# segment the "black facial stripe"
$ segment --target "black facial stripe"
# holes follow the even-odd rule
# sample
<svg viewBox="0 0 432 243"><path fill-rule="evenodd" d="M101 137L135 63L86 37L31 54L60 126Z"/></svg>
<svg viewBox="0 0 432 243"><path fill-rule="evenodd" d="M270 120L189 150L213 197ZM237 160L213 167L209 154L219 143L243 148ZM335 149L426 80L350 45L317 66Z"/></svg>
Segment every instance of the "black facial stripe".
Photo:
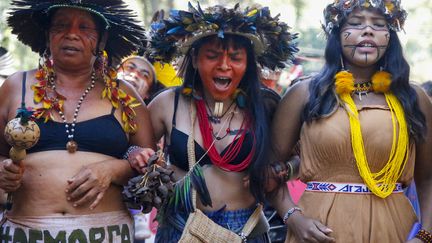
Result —
<svg viewBox="0 0 432 243"><path fill-rule="evenodd" d="M347 31L343 33L345 40L349 38L348 37L353 33Z"/></svg>
<svg viewBox="0 0 432 243"><path fill-rule="evenodd" d="M351 56L353 59L357 48L359 47L355 45L346 45L343 47L348 47L352 48L351 55ZM375 60L379 60L380 57L381 49L386 49L386 46L381 46L377 48L377 56ZM367 62L368 64L368 53L365 53L366 64Z"/></svg>
<svg viewBox="0 0 432 243"><path fill-rule="evenodd" d="M352 59L353 58L355 54L357 46L354 46L352 49L351 54Z"/></svg>
<svg viewBox="0 0 432 243"><path fill-rule="evenodd" d="M340 31L355 30L363 30L367 28L368 27L369 27L374 30L377 31L387 31L388 33L388 29L385 29L385 27L378 28L368 25L364 26L354 26L346 27Z"/></svg>

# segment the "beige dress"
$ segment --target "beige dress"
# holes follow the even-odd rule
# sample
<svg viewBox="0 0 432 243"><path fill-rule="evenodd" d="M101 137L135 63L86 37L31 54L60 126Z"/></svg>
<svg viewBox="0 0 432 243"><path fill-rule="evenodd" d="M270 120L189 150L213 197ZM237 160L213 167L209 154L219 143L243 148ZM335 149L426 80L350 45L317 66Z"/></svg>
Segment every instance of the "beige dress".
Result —
<svg viewBox="0 0 432 243"><path fill-rule="evenodd" d="M395 193L383 199L371 194L351 194L327 192L316 192L306 191L298 203L303 210L305 215L318 220L333 230L331 236L335 238L337 243L372 243L379 242L390 243L405 242L411 228L416 219L415 213L409 201L403 193ZM301 152L302 160L300 168L300 179L304 182L312 181L356 183L363 183L358 171L351 147L350 130L348 115L344 109L338 108L332 115L302 126L301 135ZM369 106L367 107L358 107L367 159L372 172L376 172L384 166L388 159L392 141L392 125L390 112L386 106ZM401 177L399 181L405 186L412 180L415 160L415 146L411 144L409 154L409 159ZM289 237L289 242L297 242L293 237Z"/></svg>

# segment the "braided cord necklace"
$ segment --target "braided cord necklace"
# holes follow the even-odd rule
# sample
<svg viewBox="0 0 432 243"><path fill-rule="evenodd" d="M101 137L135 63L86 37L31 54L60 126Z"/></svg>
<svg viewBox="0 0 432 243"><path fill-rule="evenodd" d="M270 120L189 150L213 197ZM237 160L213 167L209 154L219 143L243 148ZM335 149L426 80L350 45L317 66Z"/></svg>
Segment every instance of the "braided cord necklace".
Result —
<svg viewBox="0 0 432 243"><path fill-rule="evenodd" d="M405 114L402 106L398 99L389 89L391 81L391 76L388 72L380 71L374 74L372 78L372 89L376 92L383 92L391 113L393 129L393 134L392 145L389 158L386 164L380 171L375 173L371 172L366 156L364 144L361 129L358 110L350 94L354 91L354 78L351 72L345 71L340 71L335 76L335 80L336 92L345 104L350 124L352 148L353 152L360 175L367 186L375 195L381 198L385 198L393 192L397 181L400 177L408 160L409 154L409 140L407 124L405 118Z"/></svg>

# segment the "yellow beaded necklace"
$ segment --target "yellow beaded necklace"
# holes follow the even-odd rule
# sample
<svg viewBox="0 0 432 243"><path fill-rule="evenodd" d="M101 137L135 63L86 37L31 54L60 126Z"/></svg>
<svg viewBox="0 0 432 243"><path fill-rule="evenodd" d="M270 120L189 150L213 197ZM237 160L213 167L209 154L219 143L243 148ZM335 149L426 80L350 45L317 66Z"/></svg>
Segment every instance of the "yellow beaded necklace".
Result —
<svg viewBox="0 0 432 243"><path fill-rule="evenodd" d="M389 158L386 164L380 171L375 173L370 170L367 160L362 136L358 110L351 96L354 90L354 78L351 72L345 71L340 71L335 76L335 90L341 100L345 103L350 125L352 145L353 152L360 175L367 186L375 195L381 198L385 198L393 192L397 181L400 177L408 160L409 144L409 139L407 125L403 108L401 104L397 98L389 89L391 81L391 76L388 72L380 71L374 74L372 78L372 88L374 92L380 92L384 93L386 101L390 109L393 127L393 133L392 146Z"/></svg>

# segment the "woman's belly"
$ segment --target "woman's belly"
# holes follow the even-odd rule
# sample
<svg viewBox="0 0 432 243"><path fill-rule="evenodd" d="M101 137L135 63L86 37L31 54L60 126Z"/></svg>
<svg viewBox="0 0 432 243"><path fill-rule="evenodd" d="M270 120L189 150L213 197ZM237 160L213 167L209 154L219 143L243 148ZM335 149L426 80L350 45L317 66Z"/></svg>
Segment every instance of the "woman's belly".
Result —
<svg viewBox="0 0 432 243"><path fill-rule="evenodd" d="M253 207L255 204L255 200L249 190L248 184L245 182L246 173L230 172L225 171L215 166L204 166L203 171L208 190L212 201L212 207L204 207L199 201L197 204L200 209L207 211L213 211L218 210L225 206L225 210L238 210Z"/></svg>
<svg viewBox="0 0 432 243"><path fill-rule="evenodd" d="M78 152L71 154L66 151L46 151L36 153L28 154L23 163L24 171L22 183L21 187L13 194L14 201L12 210L10 214L16 216L31 216L52 215L61 214L65 215L70 214L89 214L122 210L126 208L122 202L121 187L111 184L97 207L92 210L88 209L94 199L90 202L81 206L73 207L74 202L67 200L66 189L68 185L68 180L75 176L84 167L95 163L113 158L105 155L87 152Z"/></svg>

